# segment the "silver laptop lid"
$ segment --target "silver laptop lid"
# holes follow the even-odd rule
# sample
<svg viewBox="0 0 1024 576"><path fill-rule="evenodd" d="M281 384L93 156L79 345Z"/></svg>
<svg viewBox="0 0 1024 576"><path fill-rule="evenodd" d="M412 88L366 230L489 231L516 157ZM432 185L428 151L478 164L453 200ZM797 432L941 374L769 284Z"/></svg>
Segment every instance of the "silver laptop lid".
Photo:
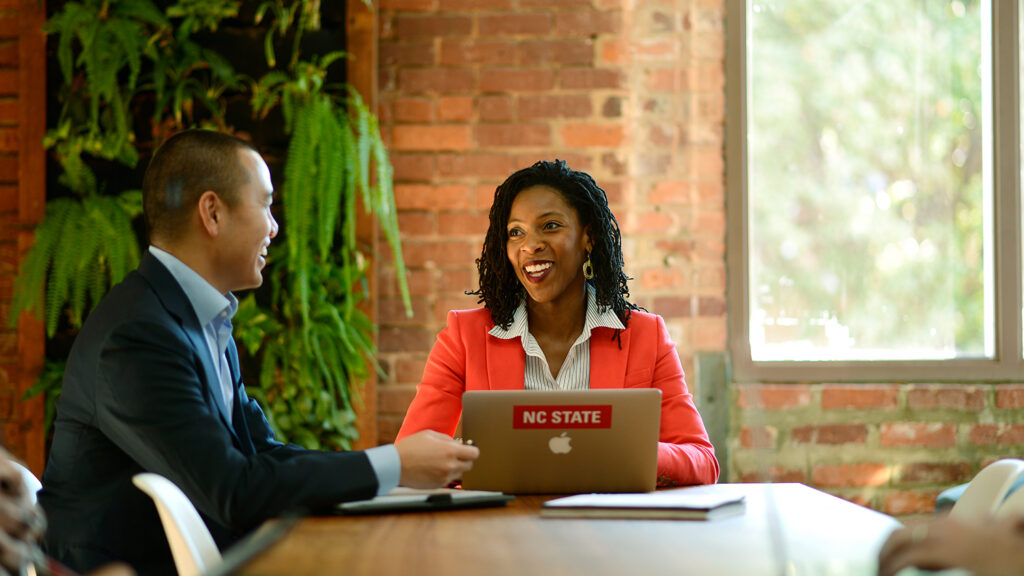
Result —
<svg viewBox="0 0 1024 576"><path fill-rule="evenodd" d="M462 434L480 448L480 457L463 477L463 486L468 489L523 493L638 492L656 488L658 436L660 425L661 391L653 388L574 391L470 391L463 394Z"/></svg>

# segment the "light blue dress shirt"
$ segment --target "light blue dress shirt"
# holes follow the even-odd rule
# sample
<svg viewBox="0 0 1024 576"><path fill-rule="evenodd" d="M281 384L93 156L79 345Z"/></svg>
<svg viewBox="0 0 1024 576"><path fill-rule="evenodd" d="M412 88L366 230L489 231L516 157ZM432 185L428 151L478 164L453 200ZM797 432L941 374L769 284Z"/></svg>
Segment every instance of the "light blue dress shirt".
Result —
<svg viewBox="0 0 1024 576"><path fill-rule="evenodd" d="M170 253L151 245L148 251L166 267L185 293L191 304L199 322L212 358L216 360L215 365L220 384L226 419L231 423L234 398L234 389L225 352L231 335L231 319L237 311L238 302L232 293L222 294L200 275ZM378 480L378 496L386 494L398 485L401 472L401 463L397 450L393 444L369 448L364 451Z"/></svg>

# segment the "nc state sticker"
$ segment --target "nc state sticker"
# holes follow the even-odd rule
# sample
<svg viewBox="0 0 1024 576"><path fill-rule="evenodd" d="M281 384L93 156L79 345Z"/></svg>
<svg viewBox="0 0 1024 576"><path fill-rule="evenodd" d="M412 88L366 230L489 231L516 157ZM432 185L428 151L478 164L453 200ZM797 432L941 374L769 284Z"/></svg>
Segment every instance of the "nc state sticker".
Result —
<svg viewBox="0 0 1024 576"><path fill-rule="evenodd" d="M612 419L612 405L522 405L513 407L513 429L606 429L611 427Z"/></svg>

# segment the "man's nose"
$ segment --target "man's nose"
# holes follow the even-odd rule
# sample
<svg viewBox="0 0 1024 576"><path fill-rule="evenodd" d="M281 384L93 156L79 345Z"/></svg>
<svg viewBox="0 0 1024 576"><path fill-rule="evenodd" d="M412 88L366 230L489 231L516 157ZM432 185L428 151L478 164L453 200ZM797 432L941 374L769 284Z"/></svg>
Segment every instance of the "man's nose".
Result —
<svg viewBox="0 0 1024 576"><path fill-rule="evenodd" d="M271 227L270 234L270 238L272 239L276 237L278 233L279 229L279 224L271 213L270 218Z"/></svg>

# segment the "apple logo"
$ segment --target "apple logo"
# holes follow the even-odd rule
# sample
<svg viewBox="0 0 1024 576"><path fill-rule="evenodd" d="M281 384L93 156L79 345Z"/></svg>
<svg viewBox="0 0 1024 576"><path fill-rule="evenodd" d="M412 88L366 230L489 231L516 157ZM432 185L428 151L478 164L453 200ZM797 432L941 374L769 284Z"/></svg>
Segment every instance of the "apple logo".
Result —
<svg viewBox="0 0 1024 576"><path fill-rule="evenodd" d="M567 432L563 432L560 436L552 437L549 441L549 447L552 452L556 454L564 454L569 453L572 449L570 443L572 439L567 436Z"/></svg>

